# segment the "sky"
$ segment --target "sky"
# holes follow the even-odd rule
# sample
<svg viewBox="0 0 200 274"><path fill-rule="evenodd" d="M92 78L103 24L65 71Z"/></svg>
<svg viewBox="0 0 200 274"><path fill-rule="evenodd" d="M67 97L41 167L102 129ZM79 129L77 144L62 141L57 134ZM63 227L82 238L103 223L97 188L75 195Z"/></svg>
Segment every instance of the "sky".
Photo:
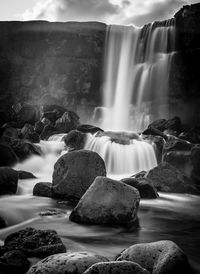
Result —
<svg viewBox="0 0 200 274"><path fill-rule="evenodd" d="M133 24L137 26L141 26L147 23L159 20L164 20L173 17L174 13L180 9L183 5L196 3L200 2L200 0L0 0L0 21L23 20L21 21L36 20L61 21L100 21L109 24L124 24L126 25Z"/></svg>

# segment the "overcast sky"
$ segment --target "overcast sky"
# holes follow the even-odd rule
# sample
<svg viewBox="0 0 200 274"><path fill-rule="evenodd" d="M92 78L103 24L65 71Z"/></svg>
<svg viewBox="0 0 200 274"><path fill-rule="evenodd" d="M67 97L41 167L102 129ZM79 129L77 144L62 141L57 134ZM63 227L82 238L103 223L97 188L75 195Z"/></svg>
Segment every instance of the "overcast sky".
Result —
<svg viewBox="0 0 200 274"><path fill-rule="evenodd" d="M0 0L0 21L11 20L37 20L62 21L101 21L110 24L132 24L140 26L153 21L171 18L178 9L184 5L200 2L200 0Z"/></svg>

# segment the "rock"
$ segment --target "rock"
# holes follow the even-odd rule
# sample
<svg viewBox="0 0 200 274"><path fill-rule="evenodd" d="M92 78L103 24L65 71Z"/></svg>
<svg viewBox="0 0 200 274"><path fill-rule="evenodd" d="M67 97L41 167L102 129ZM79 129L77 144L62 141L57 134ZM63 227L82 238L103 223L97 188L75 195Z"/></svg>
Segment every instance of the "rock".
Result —
<svg viewBox="0 0 200 274"><path fill-rule="evenodd" d="M0 166L12 166L17 163L18 160L16 155L12 148L9 146L5 144L0 144Z"/></svg>
<svg viewBox="0 0 200 274"><path fill-rule="evenodd" d="M79 150L84 148L85 141L86 137L86 134L81 132L77 130L71 130L67 135L63 137L63 140L65 144L69 151L75 150Z"/></svg>
<svg viewBox="0 0 200 274"><path fill-rule="evenodd" d="M14 170L8 167L0 167L0 195L15 194L16 194L18 183L18 175L17 171Z"/></svg>
<svg viewBox="0 0 200 274"><path fill-rule="evenodd" d="M33 133L29 133L26 138L27 140L33 143L40 143L40 138L38 133L34 132Z"/></svg>
<svg viewBox="0 0 200 274"><path fill-rule="evenodd" d="M86 270L92 265L99 262L106 262L109 260L106 258L101 256L86 252L75 252L73 253L66 253L54 255L48 257L39 262L35 265L31 267L27 274L37 274L41 273L50 274L59 274L63 273L77 274L81 274Z"/></svg>
<svg viewBox="0 0 200 274"><path fill-rule="evenodd" d="M135 188L139 191L140 197L146 199L153 199L158 198L158 194L155 188L151 182L146 178L135 179L133 178L125 178L121 180L124 183Z"/></svg>
<svg viewBox="0 0 200 274"><path fill-rule="evenodd" d="M166 125L165 127L167 120L165 119L159 119L154 121L150 124L149 124L148 128L152 128L157 129L161 131L164 131L166 129Z"/></svg>
<svg viewBox="0 0 200 274"><path fill-rule="evenodd" d="M62 114L59 115L56 111L57 110L52 110L54 111L48 111L43 113L42 118L47 118L50 122L54 124L56 121L56 120L60 118L61 115L62 117Z"/></svg>
<svg viewBox="0 0 200 274"><path fill-rule="evenodd" d="M190 159L192 164L192 166L191 177L195 184L198 188L200 191L200 146L196 146L192 148L191 153Z"/></svg>
<svg viewBox="0 0 200 274"><path fill-rule="evenodd" d="M34 129L35 132L40 135L42 132L44 128L45 124L41 121L37 121L35 124Z"/></svg>
<svg viewBox="0 0 200 274"><path fill-rule="evenodd" d="M19 251L13 250L15 251L10 251L6 253L2 256L0 258L0 273L3 274L15 273L18 274L25 274L28 270L30 266L30 263L24 254L20 251Z"/></svg>
<svg viewBox="0 0 200 274"><path fill-rule="evenodd" d="M18 120L24 124L27 123L34 124L37 120L37 112L35 107L29 104L27 104L23 106L22 107L17 114L17 116Z"/></svg>
<svg viewBox="0 0 200 274"><path fill-rule="evenodd" d="M17 250L24 252L24 254L28 257L33 257L42 258L55 254L63 252L66 252L66 249L56 231L52 230L37 230L33 228L26 228L26 229L18 231L7 236L5 240L4 245L3 247L6 252L8 251Z"/></svg>
<svg viewBox="0 0 200 274"><path fill-rule="evenodd" d="M156 154L157 162L158 163L160 163L162 160L163 149L165 142L164 138L160 136L148 135L144 135L142 136L143 140L147 140L148 141L152 144L154 144L154 149Z"/></svg>
<svg viewBox="0 0 200 274"><path fill-rule="evenodd" d="M105 131L104 132L100 131L94 136L99 137L107 136L110 137L111 142L113 142L124 145L129 145L132 139L133 140L141 140L140 136L136 133L132 132L121 132Z"/></svg>
<svg viewBox="0 0 200 274"><path fill-rule="evenodd" d="M40 182L36 184L33 189L33 195L36 196L48 197L51 198L52 196L52 183L46 182Z"/></svg>
<svg viewBox="0 0 200 274"><path fill-rule="evenodd" d="M176 116L168 120L164 119L159 119L151 123L148 127L149 128L153 128L163 132L165 130L170 130L174 131L179 132L181 128L181 119L178 117Z"/></svg>
<svg viewBox="0 0 200 274"><path fill-rule="evenodd" d="M156 167L147 172L146 178L150 180L156 188L159 191L163 192L184 193L197 194L198 192L195 186L191 180L177 169L169 164L165 162L163 162Z"/></svg>
<svg viewBox="0 0 200 274"><path fill-rule="evenodd" d="M77 130L82 132L85 133L89 133L93 134L99 131L103 132L104 131L100 128L92 125L84 124L82 124L78 126L77 129Z"/></svg>
<svg viewBox="0 0 200 274"><path fill-rule="evenodd" d="M197 127L194 127L190 129L189 130L184 132L184 131L180 133L178 137L181 139L188 141L191 143L195 144L199 144L200 142L200 126L195 126Z"/></svg>
<svg viewBox="0 0 200 274"><path fill-rule="evenodd" d="M159 136L163 138L165 140L169 139L168 138L166 134L165 134L160 130L152 126L149 126L149 127L141 133L144 135Z"/></svg>
<svg viewBox="0 0 200 274"><path fill-rule="evenodd" d="M34 132L34 128L33 125L26 123L21 130L21 132L22 138L26 138L28 135L29 134Z"/></svg>
<svg viewBox="0 0 200 274"><path fill-rule="evenodd" d="M194 145L189 142L185 141L173 136L170 136L164 145L164 148L163 153L165 153L169 151L173 151L175 150L182 151L186 151L191 150L191 149Z"/></svg>
<svg viewBox="0 0 200 274"><path fill-rule="evenodd" d="M62 117L57 120L55 126L57 130L61 133L67 133L74 129L76 129L79 124L79 118L77 114L75 112L71 111L66 111L62 116Z"/></svg>
<svg viewBox="0 0 200 274"><path fill-rule="evenodd" d="M7 137L16 139L17 138L18 138L19 133L17 129L12 127L8 127L7 129L6 127L1 137L2 139L6 140Z"/></svg>
<svg viewBox="0 0 200 274"><path fill-rule="evenodd" d="M149 243L136 244L130 247L124 251L117 257L117 261L132 261L140 265L151 273L158 274L171 274L182 273L187 274L191 273L191 269L188 260L186 256L183 252L174 242L165 240L161 241Z"/></svg>
<svg viewBox="0 0 200 274"><path fill-rule="evenodd" d="M42 107L43 114L44 113L51 112L55 112L60 118L66 111L67 110L63 107L59 105L52 104L54 100L55 103L55 99L53 99L52 103L44 104Z"/></svg>
<svg viewBox="0 0 200 274"><path fill-rule="evenodd" d="M138 173L137 173L130 177L132 177L136 179L144 178L147 173L147 171L142 171Z"/></svg>
<svg viewBox="0 0 200 274"><path fill-rule="evenodd" d="M131 262L125 261L113 261L109 262L105 262L97 263L93 265L84 272L83 274L135 274L133 273L142 274L151 274L147 270L143 268L138 264L130 261Z"/></svg>
<svg viewBox="0 0 200 274"><path fill-rule="evenodd" d="M70 220L75 222L82 223L101 224L124 225L131 225L137 222L137 211L139 206L140 198L139 193L136 189L125 184L119 181L112 180L108 178L104 177L97 177L93 183L81 199L78 204L73 210L70 215Z"/></svg>
<svg viewBox="0 0 200 274"><path fill-rule="evenodd" d="M102 158L95 152L84 150L80 150L78 151L74 151L67 153L59 158L57 162L55 163L54 167L52 188L53 196L58 198L67 199L71 198L80 199L85 192L89 187L97 176L106 176L106 171L105 164Z"/></svg>
<svg viewBox="0 0 200 274"><path fill-rule="evenodd" d="M21 179L33 179L37 177L30 172L20 170L16 172L18 172L18 178Z"/></svg>
<svg viewBox="0 0 200 274"><path fill-rule="evenodd" d="M41 139L44 140L48 140L49 137L55 134L59 133L59 132L54 126L50 125L45 125L40 136Z"/></svg>
<svg viewBox="0 0 200 274"><path fill-rule="evenodd" d="M6 225L6 222L0 215L0 229L4 228L8 225Z"/></svg>

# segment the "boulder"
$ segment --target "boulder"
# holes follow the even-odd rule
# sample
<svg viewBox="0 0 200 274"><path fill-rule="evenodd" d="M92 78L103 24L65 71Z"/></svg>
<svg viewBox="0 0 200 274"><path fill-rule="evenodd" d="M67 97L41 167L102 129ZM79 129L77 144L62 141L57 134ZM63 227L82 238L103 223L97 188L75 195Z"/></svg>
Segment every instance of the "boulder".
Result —
<svg viewBox="0 0 200 274"><path fill-rule="evenodd" d="M91 266L96 263L101 262L107 262L108 260L107 258L92 253L84 252L75 252L73 253L64 253L50 256L44 259L31 267L27 274L37 274L41 273L50 274L59 274L63 273L77 274L81 274Z"/></svg>
<svg viewBox="0 0 200 274"><path fill-rule="evenodd" d="M179 139L179 138L173 136L169 136L168 139L164 145L164 148L163 153L165 153L169 151L175 151L173 150L184 151L188 151L188 150L190 151L194 145L187 141Z"/></svg>
<svg viewBox="0 0 200 274"><path fill-rule="evenodd" d="M15 273L16 274L25 274L28 270L30 266L30 263L26 257L23 252L15 250L7 252L2 256L0 258L0 273L3 274Z"/></svg>
<svg viewBox="0 0 200 274"><path fill-rule="evenodd" d="M92 125L84 124L80 124L82 125L77 126L77 130L82 132L85 133L89 133L93 134L99 131L102 132L104 131L100 128Z"/></svg>
<svg viewBox="0 0 200 274"><path fill-rule="evenodd" d="M146 243L136 244L123 251L117 258L117 261L132 261L140 265L151 273L156 274L175 274L179 273L190 274L191 272L191 268L187 258L183 251L172 241L163 240L163 241L154 242L150 243Z"/></svg>
<svg viewBox="0 0 200 274"><path fill-rule="evenodd" d="M109 262L105 262L97 263L93 265L84 272L83 274L135 274L133 273L142 274L151 274L147 270L143 268L138 264L130 261L131 262L125 261L113 261Z"/></svg>
<svg viewBox="0 0 200 274"><path fill-rule="evenodd" d="M79 150L84 148L85 141L86 137L86 134L77 130L73 130L68 133L68 134L63 137L63 140L65 144L69 151L75 150Z"/></svg>
<svg viewBox="0 0 200 274"><path fill-rule="evenodd" d="M159 130L163 132L163 131L167 130L171 130L175 132L180 132L181 126L181 119L178 117L176 116L168 120L164 119L160 119L156 120L149 125L148 128L154 128Z"/></svg>
<svg viewBox="0 0 200 274"><path fill-rule="evenodd" d="M7 137L17 139L19 135L19 133L17 129L12 127L7 127L9 128L5 128L1 137L3 140L6 140Z"/></svg>
<svg viewBox="0 0 200 274"><path fill-rule="evenodd" d="M124 183L135 188L139 191L140 197L146 199L153 199L158 198L158 194L155 188L151 182L146 178L135 179L133 178L125 178L121 180Z"/></svg>
<svg viewBox="0 0 200 274"><path fill-rule="evenodd" d="M33 189L33 195L36 196L48 197L51 198L52 196L52 183L46 182L40 182L36 184Z"/></svg>
<svg viewBox="0 0 200 274"><path fill-rule="evenodd" d="M22 138L26 138L28 135L29 134L34 132L34 126L30 124L26 123L21 130L21 132Z"/></svg>
<svg viewBox="0 0 200 274"><path fill-rule="evenodd" d="M62 242L56 231L52 230L37 230L33 228L26 228L26 229L15 232L7 236L4 243L3 250L4 248L4 253L9 251L16 250L22 251L26 256L27 257L31 257L44 258L53 254L61 253L62 252L66 252L66 248Z"/></svg>
<svg viewBox="0 0 200 274"><path fill-rule="evenodd" d="M57 130L61 133L67 133L74 129L76 129L79 124L79 117L75 112L71 111L65 111L67 112L63 113L62 117L61 117L56 121L55 126Z"/></svg>
<svg viewBox="0 0 200 274"><path fill-rule="evenodd" d="M15 194L16 194L18 183L18 175L17 171L14 170L8 167L0 167L0 195Z"/></svg>
<svg viewBox="0 0 200 274"><path fill-rule="evenodd" d="M85 192L89 187L97 176L106 176L106 171L105 164L102 158L95 152L84 150L80 150L78 151L73 151L65 154L58 159L54 166L53 179L52 188L53 196L58 198L67 199L71 198L80 199Z"/></svg>
<svg viewBox="0 0 200 274"><path fill-rule="evenodd" d="M18 175L19 179L33 179L37 177L30 172L20 170L16 171L18 172Z"/></svg>
<svg viewBox="0 0 200 274"><path fill-rule="evenodd" d="M192 148L191 153L190 160L192 164L192 166L191 177L195 184L198 188L200 191L200 146L196 146Z"/></svg>
<svg viewBox="0 0 200 274"><path fill-rule="evenodd" d="M44 128L45 124L41 121L37 121L35 124L34 129L35 132L40 135L42 132Z"/></svg>
<svg viewBox="0 0 200 274"><path fill-rule="evenodd" d="M169 164L165 162L163 162L156 167L147 172L146 178L148 178L156 188L159 191L163 192L184 193L197 194L198 192L195 186L191 180L185 175L177 169Z"/></svg>
<svg viewBox="0 0 200 274"><path fill-rule="evenodd" d="M0 166L12 166L17 163L17 159L18 160L16 155L12 148L8 145L4 144L0 144Z"/></svg>
<svg viewBox="0 0 200 274"><path fill-rule="evenodd" d="M157 162L158 163L160 163L162 160L163 150L165 142L164 138L160 136L148 135L142 135L142 139L147 141L151 143L152 144L154 144L154 149L156 154Z"/></svg>
<svg viewBox="0 0 200 274"><path fill-rule="evenodd" d="M160 130L152 126L149 126L149 127L141 133L144 135L159 136L163 138L165 140L169 139L168 138L166 134L165 134Z"/></svg>
<svg viewBox="0 0 200 274"><path fill-rule="evenodd" d="M70 220L76 222L80 223L103 224L124 225L126 226L134 224L137 222L137 212L139 205L140 200L140 196L138 190L123 183L119 181L112 180L108 178L104 177L97 177L94 182L83 196L76 207L73 210L70 215Z"/></svg>
<svg viewBox="0 0 200 274"><path fill-rule="evenodd" d="M60 115L54 110L52 111L48 111L43 113L42 118L47 118L51 123L55 123L57 119L59 119L62 114Z"/></svg>
<svg viewBox="0 0 200 274"><path fill-rule="evenodd" d="M43 140L48 140L49 137L55 134L59 133L59 131L53 126L49 124L45 125L41 133L40 138Z"/></svg>
<svg viewBox="0 0 200 274"><path fill-rule="evenodd" d="M160 131L164 131L166 128L166 124L167 120L165 119L159 119L154 121L150 124L149 124L148 128L152 128L160 130Z"/></svg>

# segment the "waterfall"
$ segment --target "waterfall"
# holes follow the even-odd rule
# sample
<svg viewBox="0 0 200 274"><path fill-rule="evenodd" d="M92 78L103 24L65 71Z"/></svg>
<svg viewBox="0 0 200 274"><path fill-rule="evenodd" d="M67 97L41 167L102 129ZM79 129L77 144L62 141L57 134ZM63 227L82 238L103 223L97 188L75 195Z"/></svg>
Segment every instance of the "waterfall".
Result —
<svg viewBox="0 0 200 274"><path fill-rule="evenodd" d="M156 105L156 110L157 118L159 118L159 114L165 117L168 115L167 110L162 109L167 103L168 85L170 66L173 54L175 35L175 21L172 19L162 22L156 22L146 25L142 28L138 28L133 26L126 26L112 25L108 27L107 34L105 56L105 65L103 105L105 109L103 115L102 128L112 130L142 130L150 121L150 116L152 112L151 105Z"/></svg>

